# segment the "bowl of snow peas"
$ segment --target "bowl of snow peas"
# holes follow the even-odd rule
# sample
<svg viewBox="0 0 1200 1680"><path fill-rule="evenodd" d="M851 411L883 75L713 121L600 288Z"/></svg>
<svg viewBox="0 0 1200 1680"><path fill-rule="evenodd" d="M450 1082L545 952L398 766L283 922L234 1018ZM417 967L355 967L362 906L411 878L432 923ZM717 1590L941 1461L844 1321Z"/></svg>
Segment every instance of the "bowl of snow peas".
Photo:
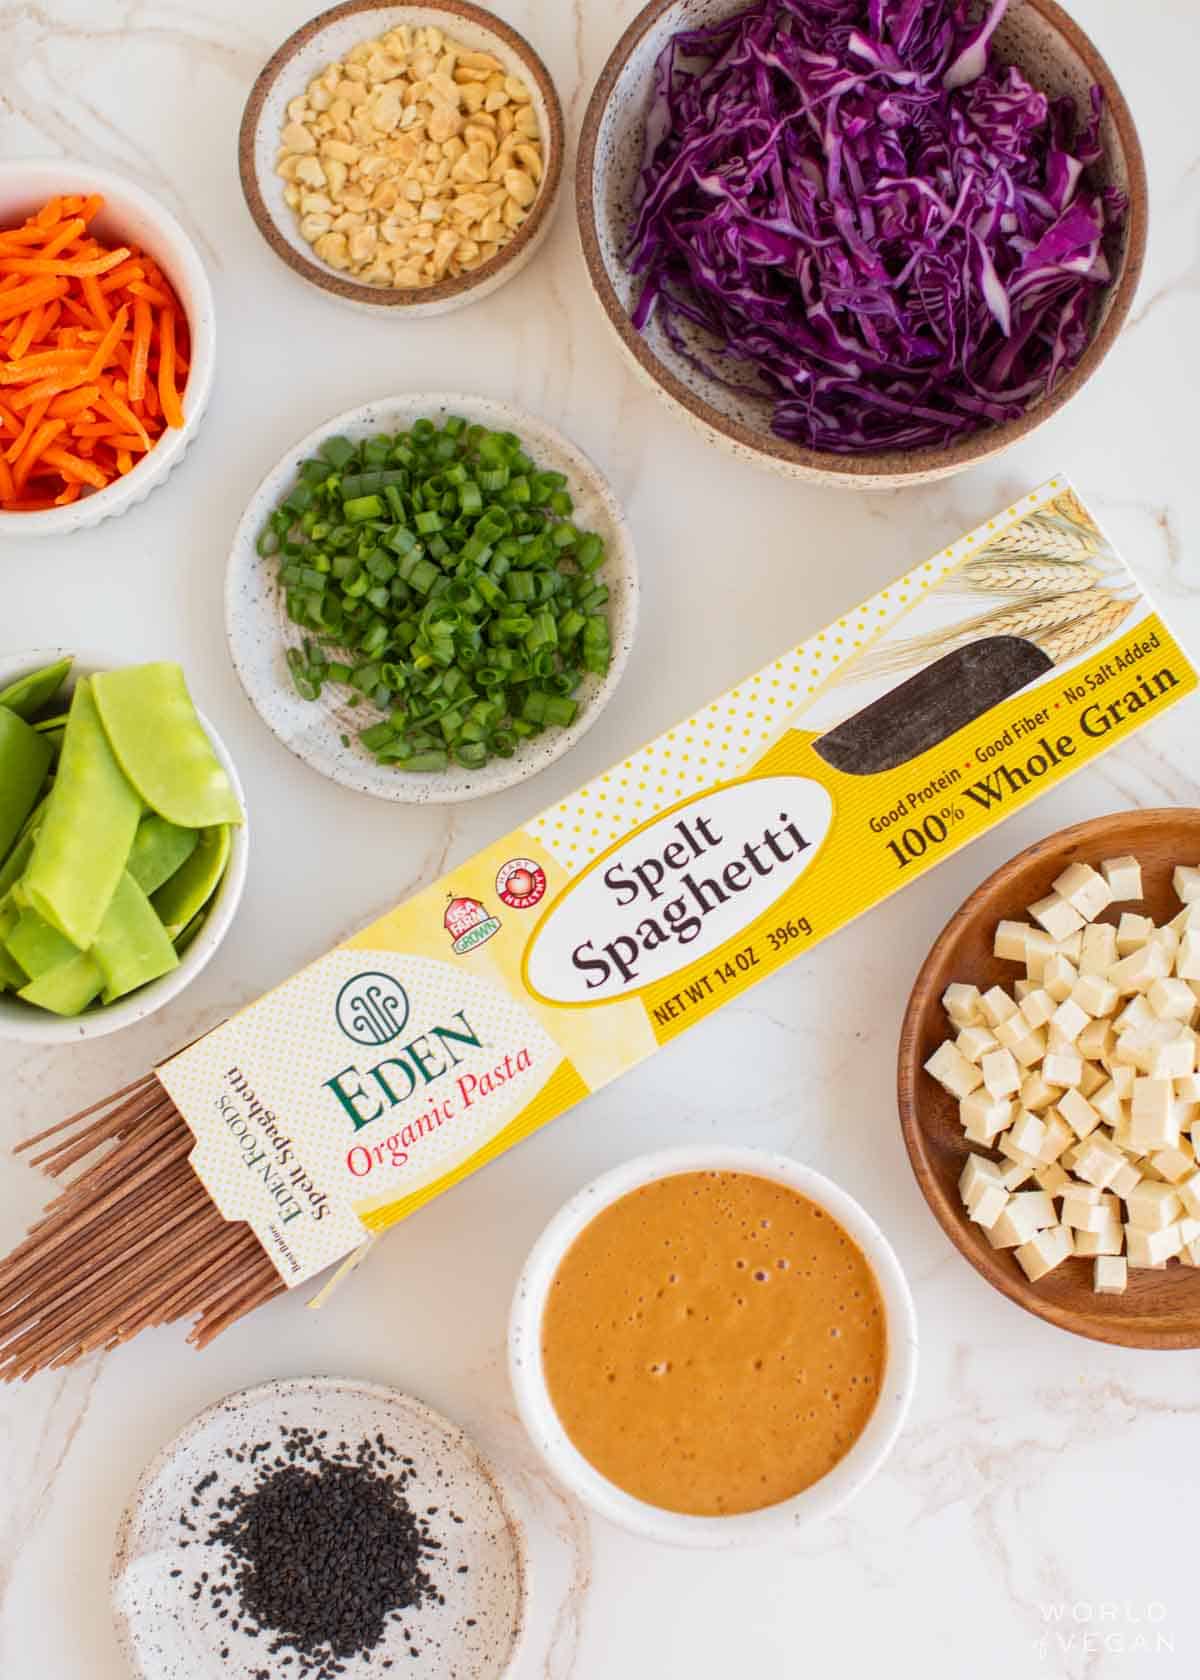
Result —
<svg viewBox="0 0 1200 1680"><path fill-rule="evenodd" d="M238 529L227 573L226 622L234 664L250 698L271 729L301 759L338 783L375 796L411 803L462 801L504 789L552 763L591 726L615 691L634 638L639 584L631 535L607 482L586 455L544 422L501 402L460 395L414 395L382 399L336 417L299 442L263 480Z"/></svg>
<svg viewBox="0 0 1200 1680"><path fill-rule="evenodd" d="M95 655L52 649L0 659L0 1037L48 1044L101 1036L144 1018L178 994L205 966L232 923L245 881L248 845L241 785L224 744L192 703L181 667L168 661L124 666Z"/></svg>

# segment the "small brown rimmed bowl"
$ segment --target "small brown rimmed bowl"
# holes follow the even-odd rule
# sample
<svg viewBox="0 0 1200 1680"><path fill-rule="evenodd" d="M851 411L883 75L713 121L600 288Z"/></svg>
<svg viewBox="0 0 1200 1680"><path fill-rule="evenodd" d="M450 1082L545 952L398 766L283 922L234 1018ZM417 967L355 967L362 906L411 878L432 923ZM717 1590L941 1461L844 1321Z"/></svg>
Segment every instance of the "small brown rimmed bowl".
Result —
<svg viewBox="0 0 1200 1680"><path fill-rule="evenodd" d="M1098 307L1092 340L1078 363L1051 394L1018 419L983 429L947 446L846 455L810 449L772 434L770 401L739 394L705 375L673 348L653 320L644 334L634 330L630 318L638 289L623 260L642 166L645 115L658 55L677 31L709 24L744 8L747 0L651 0L623 33L600 75L585 114L577 159L576 200L583 250L591 281L607 318L642 378L709 438L736 455L793 476L850 488L906 486L950 476L1006 449L1051 417L1080 391L1108 353L1129 313L1144 259L1147 233L1147 191L1142 151L1130 111L1109 68L1088 37L1054 0L1015 0L993 37L1000 60L1017 64L1033 84L1052 96L1070 94L1082 115L1090 114L1090 88L1098 84L1104 93L1103 162L1095 172L1100 186L1114 185L1128 196L1129 206L1119 248L1109 253L1114 276Z"/></svg>
<svg viewBox="0 0 1200 1680"><path fill-rule="evenodd" d="M992 1249L982 1229L968 1220L958 1192L958 1178L971 1146L963 1138L955 1101L924 1070L923 1064L950 1031L940 1000L947 985L957 980L986 989L997 983L1009 986L1020 970L993 956L994 927L1000 919L1026 920L1027 906L1047 894L1055 877L1076 859L1097 866L1103 859L1134 854L1142 863L1144 906L1114 905L1099 919L1115 923L1122 909L1136 908L1161 924L1180 909L1172 887L1172 871L1178 863L1194 863L1200 853L1200 809L1172 808L1129 811L1074 825L1033 845L993 873L961 906L938 937L917 978L903 1021L898 1062L898 1099L904 1138L919 1186L951 1242L987 1281L1022 1308L1061 1328L1095 1340L1138 1348L1173 1349L1200 1347L1200 1269L1171 1263L1164 1271L1130 1268L1127 1292L1119 1296L1093 1293L1091 1259L1070 1258L1035 1285L1027 1281L1010 1251Z"/></svg>
<svg viewBox="0 0 1200 1680"><path fill-rule="evenodd" d="M277 49L259 74L244 108L239 137L239 170L245 199L256 225L274 252L298 275L352 307L391 310L412 318L447 313L490 294L518 274L535 254L549 230L562 172L564 129L560 100L545 64L520 33L485 9L466 0L445 0L439 5L378 3L374 0L345 0L304 24ZM424 288L402 289L363 283L324 263L301 235L296 217L283 198L286 183L274 172L288 102L304 93L311 80L361 42L405 25L413 28L436 27L468 49L489 52L529 87L541 132L543 176L535 202L514 238L479 268Z"/></svg>

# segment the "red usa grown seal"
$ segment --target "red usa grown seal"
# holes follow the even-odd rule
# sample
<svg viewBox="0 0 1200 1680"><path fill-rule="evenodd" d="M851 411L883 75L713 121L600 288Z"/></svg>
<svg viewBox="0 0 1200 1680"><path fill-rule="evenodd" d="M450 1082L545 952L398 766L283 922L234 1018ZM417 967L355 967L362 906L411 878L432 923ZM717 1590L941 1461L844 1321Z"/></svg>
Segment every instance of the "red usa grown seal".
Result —
<svg viewBox="0 0 1200 1680"><path fill-rule="evenodd" d="M546 890L546 877L543 869L536 861L523 857L512 858L502 866L496 877L496 891L502 902L513 909L530 909L542 899Z"/></svg>
<svg viewBox="0 0 1200 1680"><path fill-rule="evenodd" d="M444 915L444 926L451 938L454 952L463 955L490 939L501 927L500 921L489 913L481 902L471 897L461 896L451 898Z"/></svg>

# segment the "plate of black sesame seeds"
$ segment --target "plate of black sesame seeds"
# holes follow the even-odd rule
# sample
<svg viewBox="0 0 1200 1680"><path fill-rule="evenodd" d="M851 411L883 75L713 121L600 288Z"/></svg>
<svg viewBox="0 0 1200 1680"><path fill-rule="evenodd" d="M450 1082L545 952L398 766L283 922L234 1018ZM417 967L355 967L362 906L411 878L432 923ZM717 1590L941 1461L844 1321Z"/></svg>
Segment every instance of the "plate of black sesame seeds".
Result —
<svg viewBox="0 0 1200 1680"><path fill-rule="evenodd" d="M526 1608L522 1530L495 1475L462 1431L417 1400L383 1386L328 1377L273 1382L232 1395L196 1417L146 1470L119 1527L113 1569L113 1599L118 1635L134 1675L145 1680L391 1680L406 1673L446 1680L499 1680L513 1664Z"/></svg>

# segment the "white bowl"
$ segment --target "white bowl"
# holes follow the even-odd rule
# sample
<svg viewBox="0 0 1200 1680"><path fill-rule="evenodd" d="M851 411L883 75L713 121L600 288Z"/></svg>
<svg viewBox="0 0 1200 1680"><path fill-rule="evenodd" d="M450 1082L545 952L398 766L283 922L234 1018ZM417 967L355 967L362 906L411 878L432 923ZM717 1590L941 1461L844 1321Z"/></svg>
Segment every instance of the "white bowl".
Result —
<svg viewBox="0 0 1200 1680"><path fill-rule="evenodd" d="M210 721L199 714L216 754L230 780L244 814L243 823L232 830L229 860L200 929L185 950L176 968L115 1003L75 1017L60 1017L27 1004L10 993L0 993L0 1040L55 1045L102 1037L147 1018L180 994L205 967L225 937L236 914L245 885L249 851L249 835L244 790L229 752ZM75 664L62 692L64 697L72 692L76 678L132 662L90 651L59 647L0 657L0 689L27 673L74 654Z"/></svg>
<svg viewBox="0 0 1200 1680"><path fill-rule="evenodd" d="M509 1326L509 1367L517 1406L530 1436L554 1474L599 1515L642 1537L686 1547L733 1548L786 1540L808 1525L834 1513L865 1485L885 1461L902 1427L916 1383L917 1333L913 1299L895 1253L869 1214L845 1192L822 1175L787 1156L742 1147L688 1146L639 1157L609 1172L582 1190L554 1217L533 1248L517 1285ZM877 1403L861 1436L831 1472L797 1496L756 1511L722 1517L695 1516L668 1511L641 1501L607 1480L575 1447L557 1416L547 1388L541 1355L541 1326L547 1295L561 1260L577 1237L604 1208L647 1183L683 1173L714 1170L746 1173L776 1181L815 1201L843 1226L868 1259L884 1302L888 1343L886 1370Z"/></svg>
<svg viewBox="0 0 1200 1680"><path fill-rule="evenodd" d="M544 769L568 751L594 723L617 688L636 632L639 584L631 532L608 484L587 456L547 423L508 404L463 394L418 393L380 399L331 418L289 449L256 490L237 529L226 575L226 629L234 665L252 704L283 744L304 762L340 785L378 797L411 804L460 802L500 791ZM605 677L588 676L578 691L580 714L569 728L552 728L521 743L512 759L495 758L478 771L452 766L443 773L420 774L378 764L355 734L373 717L345 704L330 684L316 703L303 700L294 689L286 661L286 647L302 641L300 630L288 620L277 581L278 559L259 557L256 544L267 518L294 483L297 465L333 434L356 440L408 428L424 416L440 421L453 413L489 428L515 432L540 469L563 471L576 506L575 519L581 528L597 532L605 541L606 561L598 577L608 585L612 661Z"/></svg>
<svg viewBox="0 0 1200 1680"><path fill-rule="evenodd" d="M103 239L135 243L158 263L174 289L188 321L191 346L188 380L183 392L184 426L167 430L130 471L104 489L83 496L64 507L25 513L0 512L0 536L16 538L64 534L97 524L136 505L165 480L184 455L201 422L211 391L215 352L215 315L210 283L195 246L176 219L143 189L106 170L64 159L15 159L0 161L0 225L12 225L57 193L101 193L106 203L93 225Z"/></svg>
<svg viewBox="0 0 1200 1680"><path fill-rule="evenodd" d="M239 138L239 167L244 196L255 224L272 249L295 274L359 311L393 310L399 318L412 319L445 314L486 297L520 273L541 246L549 231L561 183L564 149L563 113L556 89L543 61L523 35L489 11L466 0L447 0L442 5L380 3L376 0L347 0L303 24L274 53L256 80L244 110ZM360 281L322 261L301 234L296 217L283 198L286 182L276 174L276 159L288 102L304 93L311 80L358 43L404 25L414 28L436 27L471 50L488 52L528 86L539 119L544 176L536 199L515 237L479 268L420 290L382 287Z"/></svg>

